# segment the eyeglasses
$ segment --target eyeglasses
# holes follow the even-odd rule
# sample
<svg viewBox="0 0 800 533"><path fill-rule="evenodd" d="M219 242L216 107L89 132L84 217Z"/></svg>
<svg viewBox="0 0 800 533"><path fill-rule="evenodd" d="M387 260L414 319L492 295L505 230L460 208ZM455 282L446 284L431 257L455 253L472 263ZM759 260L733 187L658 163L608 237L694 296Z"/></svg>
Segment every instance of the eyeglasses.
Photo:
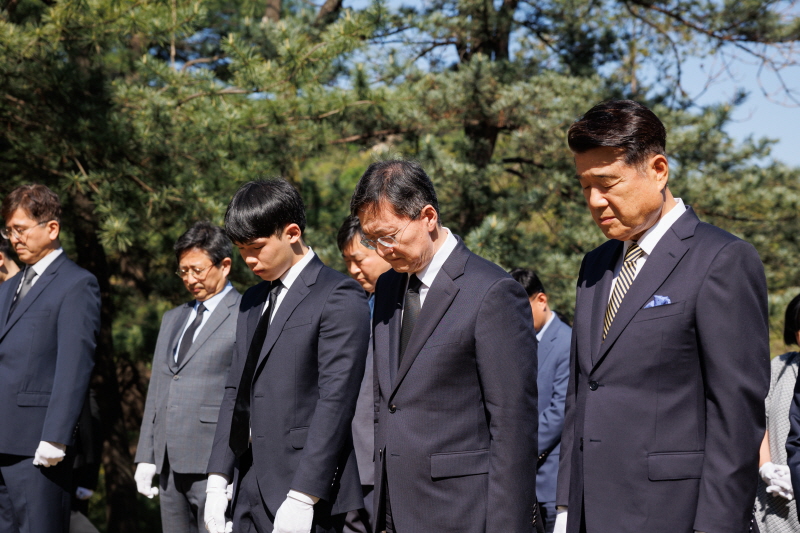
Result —
<svg viewBox="0 0 800 533"><path fill-rule="evenodd" d="M10 227L6 227L0 228L0 236L7 240L10 240L12 236L18 240L22 240L22 237L33 228L47 224L48 221L45 221L28 228Z"/></svg>
<svg viewBox="0 0 800 533"><path fill-rule="evenodd" d="M376 250L378 244L386 248L396 247L399 243L397 240L396 236L404 231L411 222L419 216L419 214L410 220L404 227L392 234L380 237L374 240L365 237L361 239L360 243L367 248L371 250Z"/></svg>
<svg viewBox="0 0 800 533"><path fill-rule="evenodd" d="M196 267L190 267L186 269L179 269L174 273L182 279L186 279L190 274L198 281L203 281L207 275L202 274L215 265L211 264L201 269ZM201 278L201 274L203 277Z"/></svg>

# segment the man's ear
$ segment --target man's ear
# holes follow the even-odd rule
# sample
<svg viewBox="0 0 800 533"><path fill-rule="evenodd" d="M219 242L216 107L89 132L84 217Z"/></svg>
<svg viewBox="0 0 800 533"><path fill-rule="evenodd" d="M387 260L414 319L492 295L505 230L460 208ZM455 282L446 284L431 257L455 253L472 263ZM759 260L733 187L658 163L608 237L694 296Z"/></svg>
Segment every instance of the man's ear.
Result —
<svg viewBox="0 0 800 533"><path fill-rule="evenodd" d="M422 208L420 212L419 218L426 219L426 226L429 232L438 226L438 214L435 208L429 204Z"/></svg>
<svg viewBox="0 0 800 533"><path fill-rule="evenodd" d="M49 220L45 225L45 229L48 233L48 236L52 242L59 238L60 230L60 223L55 220Z"/></svg>
<svg viewBox="0 0 800 533"><path fill-rule="evenodd" d="M283 235L288 239L291 244L294 244L301 241L302 237L302 231L296 223L290 223L284 227L283 231Z"/></svg>
<svg viewBox="0 0 800 533"><path fill-rule="evenodd" d="M658 182L662 190L667 186L669 174L669 164L667 158L659 153L650 158L648 165L648 169Z"/></svg>

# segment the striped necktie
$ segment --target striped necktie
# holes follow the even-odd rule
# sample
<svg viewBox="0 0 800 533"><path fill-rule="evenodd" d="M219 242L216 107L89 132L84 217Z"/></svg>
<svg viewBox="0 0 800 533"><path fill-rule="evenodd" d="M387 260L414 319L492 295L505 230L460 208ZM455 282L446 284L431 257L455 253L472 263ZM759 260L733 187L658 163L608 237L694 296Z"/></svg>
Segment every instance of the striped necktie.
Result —
<svg viewBox="0 0 800 533"><path fill-rule="evenodd" d="M636 275L636 263L642 256L644 252L637 243L633 242L626 253L623 261L623 265L617 279L605 314L602 339L605 339L616 314L627 291L630 287Z"/></svg>

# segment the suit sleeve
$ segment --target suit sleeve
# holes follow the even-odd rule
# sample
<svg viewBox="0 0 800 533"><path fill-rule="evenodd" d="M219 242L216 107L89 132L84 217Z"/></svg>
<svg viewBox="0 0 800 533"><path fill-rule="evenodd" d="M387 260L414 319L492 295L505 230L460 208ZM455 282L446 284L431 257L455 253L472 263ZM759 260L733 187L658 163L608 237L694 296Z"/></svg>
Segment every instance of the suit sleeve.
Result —
<svg viewBox="0 0 800 533"><path fill-rule="evenodd" d="M328 296L321 314L317 352L319 397L308 430L307 438L299 464L292 481L291 488L326 500L331 499L331 488L340 462L342 450L351 439L351 424L365 367L369 336L369 309L363 290L352 279L344 279Z"/></svg>
<svg viewBox="0 0 800 533"><path fill-rule="evenodd" d="M246 314L240 313L237 323L236 340L234 344L232 361L220 408L212 449L207 468L207 474L221 474L226 476L230 483L233 479L234 467L236 457L230 447L229 441L233 415L239 382L242 376L247 355L245 351L248 344L245 339L246 335L246 327L245 320Z"/></svg>
<svg viewBox="0 0 800 533"><path fill-rule="evenodd" d="M561 441L556 498L556 505L567 507L569 503L569 499L571 472L571 463L573 454L575 435L575 414L574 405L576 398L576 383L579 377L576 334L579 329L578 316L576 312L572 332L568 371L568 381L565 402L565 415ZM584 257L581 265L576 292L576 302L580 301L581 284L586 261Z"/></svg>
<svg viewBox="0 0 800 533"><path fill-rule="evenodd" d="M71 445L73 440L73 433L85 400L93 367L98 333L100 328L100 296L99 287L95 277L88 274L83 276L67 291L59 311L57 327L57 356L53 387L43 427L41 440Z"/></svg>
<svg viewBox="0 0 800 533"><path fill-rule="evenodd" d="M756 488L759 447L765 432L764 401L768 391L770 379L767 292L763 267L756 251L747 242L736 240L723 247L711 263L697 297L696 316L697 336L704 382L706 415L705 432L705 454L694 529L711 533L744 531L750 519Z"/></svg>
<svg viewBox="0 0 800 533"><path fill-rule="evenodd" d="M569 378L569 340L560 336L553 349L552 357L556 359L556 365L554 370L552 391L548 406L539 406L538 455L540 455L554 445L561 439L562 431L564 426L565 404ZM559 324L561 330L568 330L567 325ZM566 337L566 331L562 334Z"/></svg>
<svg viewBox="0 0 800 533"><path fill-rule="evenodd" d="M489 419L490 449L486 531L531 531L531 512L535 501L535 489L538 415L537 410L537 343L532 323L527 295L519 284L510 277L500 279L491 286L480 305L475 330L475 349L477 366Z"/></svg>
<svg viewBox="0 0 800 533"><path fill-rule="evenodd" d="M798 378L795 385L793 397L789 413L790 429L786 443L787 457L787 463L790 469L792 485L800 493L800 378Z"/></svg>
<svg viewBox="0 0 800 533"><path fill-rule="evenodd" d="M136 454L134 462L155 464L154 425L157 408L156 404L162 376L160 365L169 363L163 359L170 356L167 344L171 332L168 326L167 313L162 319L151 369L151 374L140 431Z"/></svg>

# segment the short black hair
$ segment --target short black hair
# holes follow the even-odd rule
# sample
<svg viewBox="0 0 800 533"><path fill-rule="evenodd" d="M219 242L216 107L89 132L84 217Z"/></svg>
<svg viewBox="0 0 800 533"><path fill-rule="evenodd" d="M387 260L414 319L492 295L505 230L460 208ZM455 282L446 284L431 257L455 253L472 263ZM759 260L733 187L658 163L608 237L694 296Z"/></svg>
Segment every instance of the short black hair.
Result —
<svg viewBox="0 0 800 533"><path fill-rule="evenodd" d="M358 217L350 214L344 221L339 230L337 236L337 243L339 250L343 253L345 248L355 239L359 241L363 238L363 234Z"/></svg>
<svg viewBox="0 0 800 533"><path fill-rule="evenodd" d="M6 260L12 260L11 251L10 241L4 238L0 238L0 253L4 255Z"/></svg>
<svg viewBox="0 0 800 533"><path fill-rule="evenodd" d="M666 155L666 129L658 117L647 107L637 102L629 100L609 100L596 105L570 126L568 133L568 144L573 153L581 154L595 148L604 147L618 148L623 150L625 164L638 167L649 157L655 155Z"/></svg>
<svg viewBox="0 0 800 533"><path fill-rule="evenodd" d="M537 275L533 270L521 268L514 268L508 272L514 279L522 285L529 298L535 294L540 293L546 294L545 290L541 281Z"/></svg>
<svg viewBox="0 0 800 533"><path fill-rule="evenodd" d="M229 239L235 243L246 243L259 238L270 237L278 234L288 225L293 223L298 225L302 233L305 229L306 223L305 206L299 193L289 182L281 178L252 181L244 184L235 193L228 206L225 216L225 231Z"/></svg>
<svg viewBox="0 0 800 533"><path fill-rule="evenodd" d="M192 227L179 237L174 246L174 250L177 262L180 263L181 258L185 252L196 248L205 252L209 257L214 265L219 265L224 258L231 258L231 246L223 229L207 221L198 221Z"/></svg>
<svg viewBox="0 0 800 533"><path fill-rule="evenodd" d="M800 295L796 295L789 303L786 309L785 317L784 332L783 337L786 345L798 344L797 341L797 332L800 331Z"/></svg>
<svg viewBox="0 0 800 533"><path fill-rule="evenodd" d="M419 164L413 161L389 160L374 163L370 165L359 180L351 200L351 214L355 216L364 208L373 209L378 207L381 202L387 202L398 216L406 216L414 220L426 205L431 205L439 216L439 205L435 190L431 180Z"/></svg>

